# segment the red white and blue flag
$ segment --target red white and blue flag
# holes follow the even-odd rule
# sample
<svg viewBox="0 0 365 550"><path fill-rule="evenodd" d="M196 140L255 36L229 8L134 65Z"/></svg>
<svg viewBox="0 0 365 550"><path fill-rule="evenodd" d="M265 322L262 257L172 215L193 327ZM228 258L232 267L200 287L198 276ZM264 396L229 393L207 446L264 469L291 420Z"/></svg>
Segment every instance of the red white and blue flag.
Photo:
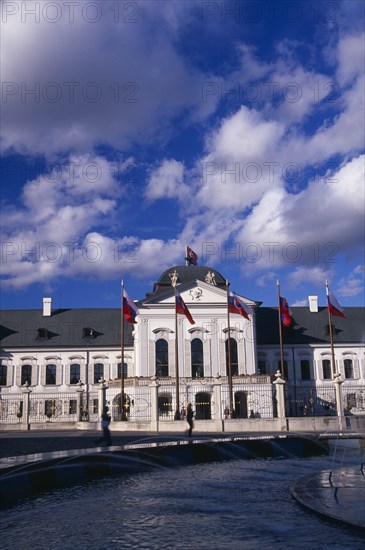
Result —
<svg viewBox="0 0 365 550"><path fill-rule="evenodd" d="M176 290L176 304L175 302L176 308L176 313L178 314L185 315L188 320L191 324L195 324L195 322L192 317L186 305L177 289Z"/></svg>
<svg viewBox="0 0 365 550"><path fill-rule="evenodd" d="M186 246L186 257L185 259L189 266L190 265L197 265L198 257L196 253L188 246Z"/></svg>
<svg viewBox="0 0 365 550"><path fill-rule="evenodd" d="M344 310L339 303L335 297L331 292L331 291L327 289L327 295L328 309L331 315L340 317L345 318Z"/></svg>
<svg viewBox="0 0 365 550"><path fill-rule="evenodd" d="M280 302L280 311L282 324L286 327L290 327L291 325L291 318L288 303L285 297L280 296L279 298Z"/></svg>
<svg viewBox="0 0 365 550"><path fill-rule="evenodd" d="M123 287L123 313L126 320L130 323L134 324L138 321L136 321L136 317L139 313L139 312L136 306Z"/></svg>
<svg viewBox="0 0 365 550"><path fill-rule="evenodd" d="M249 320L249 316L250 312L249 308L240 300L234 292L230 291L228 297L228 308L229 312L234 314L238 314Z"/></svg>

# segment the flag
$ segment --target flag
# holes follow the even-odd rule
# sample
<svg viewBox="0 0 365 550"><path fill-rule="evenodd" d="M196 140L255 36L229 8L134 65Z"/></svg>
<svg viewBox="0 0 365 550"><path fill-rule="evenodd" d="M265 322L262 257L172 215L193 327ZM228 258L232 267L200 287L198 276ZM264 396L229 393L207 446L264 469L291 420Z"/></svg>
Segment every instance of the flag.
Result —
<svg viewBox="0 0 365 550"><path fill-rule="evenodd" d="M186 257L185 259L189 266L190 265L197 265L198 257L196 253L188 246L186 246Z"/></svg>
<svg viewBox="0 0 365 550"><path fill-rule="evenodd" d="M331 315L340 317L345 318L344 310L339 303L333 294L327 288L327 293L328 309Z"/></svg>
<svg viewBox="0 0 365 550"><path fill-rule="evenodd" d="M231 291L229 292L228 301L228 308L229 312L234 314L238 314L249 320L249 316L250 312L249 308L238 298L236 294Z"/></svg>
<svg viewBox="0 0 365 550"><path fill-rule="evenodd" d="M123 287L123 313L126 320L130 323L136 324L136 317L139 313L139 312L136 306Z"/></svg>
<svg viewBox="0 0 365 550"><path fill-rule="evenodd" d="M288 303L285 297L280 296L280 308L281 318L282 324L286 327L290 327L291 325L291 318Z"/></svg>
<svg viewBox="0 0 365 550"><path fill-rule="evenodd" d="M176 288L176 313L179 314L185 315L188 320L191 324L195 324L195 322L192 317L178 290Z"/></svg>

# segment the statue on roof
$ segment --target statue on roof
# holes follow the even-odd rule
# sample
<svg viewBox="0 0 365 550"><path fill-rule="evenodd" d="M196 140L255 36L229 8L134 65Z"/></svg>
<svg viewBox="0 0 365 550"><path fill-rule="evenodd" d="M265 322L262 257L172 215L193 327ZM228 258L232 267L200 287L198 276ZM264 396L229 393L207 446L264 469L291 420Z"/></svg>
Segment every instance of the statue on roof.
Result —
<svg viewBox="0 0 365 550"><path fill-rule="evenodd" d="M208 282L206 283L214 285L216 286L215 274L213 271L213 273L209 270L205 278L205 282Z"/></svg>
<svg viewBox="0 0 365 550"><path fill-rule="evenodd" d="M174 288L175 287L177 286L179 274L176 272L176 268L173 273L169 273L169 276L171 280L171 284Z"/></svg>

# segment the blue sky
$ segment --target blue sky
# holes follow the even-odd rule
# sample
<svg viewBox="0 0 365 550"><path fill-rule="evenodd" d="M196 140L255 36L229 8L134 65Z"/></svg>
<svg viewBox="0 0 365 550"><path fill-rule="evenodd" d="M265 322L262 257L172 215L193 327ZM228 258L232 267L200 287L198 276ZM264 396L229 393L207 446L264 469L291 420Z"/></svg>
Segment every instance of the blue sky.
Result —
<svg viewBox="0 0 365 550"><path fill-rule="evenodd" d="M325 279L344 307L364 304L364 3L359 1L220 1L158 0L118 2L105 0L93 2L3 2L1 8L2 92L1 153L2 205L1 228L1 300L3 308L41 308L42 296L52 296L54 307L119 307L121 278L133 299L143 298L166 268L184 263L186 243L199 255L199 263L209 265L229 279L232 290L268 305L277 305L276 279L290 305L306 305L308 294L318 294L320 304L325 304Z"/></svg>

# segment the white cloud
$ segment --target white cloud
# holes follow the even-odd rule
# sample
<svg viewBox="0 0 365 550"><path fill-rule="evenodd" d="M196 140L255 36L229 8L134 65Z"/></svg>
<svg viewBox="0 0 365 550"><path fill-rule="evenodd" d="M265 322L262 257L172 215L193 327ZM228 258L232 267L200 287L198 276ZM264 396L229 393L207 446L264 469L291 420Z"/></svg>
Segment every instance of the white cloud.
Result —
<svg viewBox="0 0 365 550"><path fill-rule="evenodd" d="M348 277L340 279L337 286L336 292L339 296L348 297L356 296L360 294L364 291L364 265L359 265L350 273Z"/></svg>
<svg viewBox="0 0 365 550"><path fill-rule="evenodd" d="M164 198L179 198L183 200L189 192L189 187L184 182L184 164L173 159L167 160L166 158L158 168L151 172L145 194L148 199L153 200Z"/></svg>

